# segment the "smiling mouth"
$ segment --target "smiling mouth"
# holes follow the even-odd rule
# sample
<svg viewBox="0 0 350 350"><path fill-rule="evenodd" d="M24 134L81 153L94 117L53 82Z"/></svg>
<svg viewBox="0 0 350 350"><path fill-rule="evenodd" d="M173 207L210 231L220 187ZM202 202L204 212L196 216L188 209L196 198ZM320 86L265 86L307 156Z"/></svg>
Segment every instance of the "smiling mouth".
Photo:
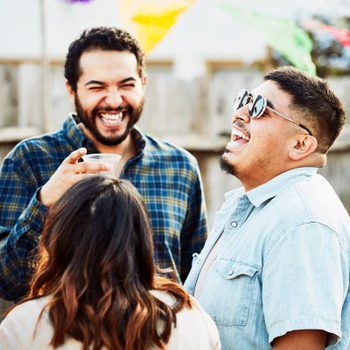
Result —
<svg viewBox="0 0 350 350"><path fill-rule="evenodd" d="M99 113L99 115L104 125L109 126L117 126L121 124L125 117L125 112L127 111L118 111L120 112L112 113Z"/></svg>
<svg viewBox="0 0 350 350"><path fill-rule="evenodd" d="M249 142L250 138L250 136L247 132L243 132L243 131L239 129L234 126L233 126L231 134L231 142L233 142L237 141L242 140L246 142Z"/></svg>

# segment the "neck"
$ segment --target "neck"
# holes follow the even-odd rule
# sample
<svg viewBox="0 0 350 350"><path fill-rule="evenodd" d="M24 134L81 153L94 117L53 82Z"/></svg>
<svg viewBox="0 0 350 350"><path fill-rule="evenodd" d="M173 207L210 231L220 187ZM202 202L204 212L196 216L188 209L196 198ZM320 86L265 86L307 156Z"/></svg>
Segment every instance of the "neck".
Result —
<svg viewBox="0 0 350 350"><path fill-rule="evenodd" d="M324 155L320 155L320 157L316 157L313 162L299 162L298 164L294 163L290 164L290 166L284 168L279 170L272 173L267 172L263 175L255 177L250 174L245 177L239 178L246 192L254 189L266 183L276 177L288 171L296 168L309 167L314 167L319 168L325 165L326 158Z"/></svg>

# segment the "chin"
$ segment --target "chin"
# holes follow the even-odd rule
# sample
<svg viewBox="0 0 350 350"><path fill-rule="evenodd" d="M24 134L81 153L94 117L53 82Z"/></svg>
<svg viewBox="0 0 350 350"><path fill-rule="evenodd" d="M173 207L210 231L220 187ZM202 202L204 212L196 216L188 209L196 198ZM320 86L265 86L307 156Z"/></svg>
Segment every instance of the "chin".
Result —
<svg viewBox="0 0 350 350"><path fill-rule="evenodd" d="M220 161L220 166L221 170L222 170L227 173L231 175L236 175L236 171L234 165L231 164L227 158L227 154L226 152L221 156Z"/></svg>
<svg viewBox="0 0 350 350"><path fill-rule="evenodd" d="M90 130L97 141L107 146L114 146L118 145L124 141L127 137L129 134L130 130L126 129L124 132L117 135L112 136L110 135L105 135L101 133L96 130Z"/></svg>

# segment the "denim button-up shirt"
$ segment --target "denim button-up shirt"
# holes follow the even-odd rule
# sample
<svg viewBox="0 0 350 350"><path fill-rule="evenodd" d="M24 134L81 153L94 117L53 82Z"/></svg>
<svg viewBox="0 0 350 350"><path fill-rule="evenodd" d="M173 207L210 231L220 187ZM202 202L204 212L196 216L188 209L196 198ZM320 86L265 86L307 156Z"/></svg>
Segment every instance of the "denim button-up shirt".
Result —
<svg viewBox="0 0 350 350"><path fill-rule="evenodd" d="M284 173L259 187L246 193L242 188L229 192L221 209L217 212L211 233L202 252L194 257L192 268L184 286L192 295L195 291L197 278L206 259L212 248L220 237L216 259L209 269L202 283L198 298L200 303L212 317L218 326L223 349L262 350L271 348L271 343L275 338L294 330L311 329L319 329L328 332L327 343L330 349L350 349L350 294L349 290L350 268L350 223L348 214L328 182L321 176L316 174L317 168L297 168Z"/></svg>

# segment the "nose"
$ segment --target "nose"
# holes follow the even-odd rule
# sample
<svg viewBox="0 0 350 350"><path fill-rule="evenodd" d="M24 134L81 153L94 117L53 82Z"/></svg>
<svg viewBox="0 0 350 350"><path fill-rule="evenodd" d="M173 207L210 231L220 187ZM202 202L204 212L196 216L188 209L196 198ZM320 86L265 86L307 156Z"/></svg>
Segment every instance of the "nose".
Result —
<svg viewBox="0 0 350 350"><path fill-rule="evenodd" d="M250 122L250 118L248 108L248 106L246 105L240 108L235 111L234 112L232 116L232 123L236 122L236 121L240 120L246 123L248 123Z"/></svg>
<svg viewBox="0 0 350 350"><path fill-rule="evenodd" d="M118 89L112 89L108 91L107 92L107 93L104 100L107 105L112 108L117 108L122 104L123 100L123 98Z"/></svg>

